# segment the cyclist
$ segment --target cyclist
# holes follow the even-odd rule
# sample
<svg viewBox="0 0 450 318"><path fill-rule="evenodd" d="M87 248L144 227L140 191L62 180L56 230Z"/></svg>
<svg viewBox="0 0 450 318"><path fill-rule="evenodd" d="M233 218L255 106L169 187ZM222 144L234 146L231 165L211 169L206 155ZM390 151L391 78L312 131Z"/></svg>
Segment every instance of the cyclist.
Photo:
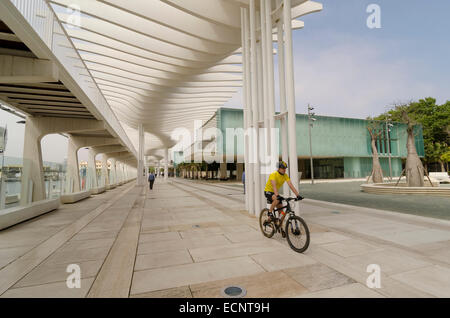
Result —
<svg viewBox="0 0 450 318"><path fill-rule="evenodd" d="M280 208L282 207L282 198L278 191L286 181L290 188L297 196L297 200L301 200L304 198L299 195L298 191L296 190L289 177L286 173L287 165L284 161L280 161L278 165L278 170L271 173L267 182L264 190L264 194L268 202L272 204L269 209L269 218L273 219L273 211L275 207ZM285 211L281 211L280 225L283 221L285 216ZM282 235L284 238L285 234L282 229Z"/></svg>

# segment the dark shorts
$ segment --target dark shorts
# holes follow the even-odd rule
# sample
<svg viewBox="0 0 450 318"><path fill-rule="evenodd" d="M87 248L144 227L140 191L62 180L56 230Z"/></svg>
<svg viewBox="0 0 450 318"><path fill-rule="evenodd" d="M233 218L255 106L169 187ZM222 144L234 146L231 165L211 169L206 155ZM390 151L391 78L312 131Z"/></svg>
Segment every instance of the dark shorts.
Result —
<svg viewBox="0 0 450 318"><path fill-rule="evenodd" d="M275 194L272 192L264 191L264 194L266 198L268 203L271 204L273 202L272 197Z"/></svg>

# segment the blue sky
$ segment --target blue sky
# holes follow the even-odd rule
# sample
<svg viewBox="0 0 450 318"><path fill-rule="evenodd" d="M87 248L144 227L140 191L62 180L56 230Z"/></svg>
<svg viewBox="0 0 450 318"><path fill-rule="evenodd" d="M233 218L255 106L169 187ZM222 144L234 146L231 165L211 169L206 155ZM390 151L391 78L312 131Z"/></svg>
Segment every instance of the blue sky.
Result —
<svg viewBox="0 0 450 318"><path fill-rule="evenodd" d="M384 0L376 1L354 0L323 0L324 11L305 16L300 19L306 23L304 29L294 31L293 38L296 91L296 106L297 112L305 113L307 103L315 105L317 114L326 115L364 118L369 115L376 115L384 111L384 107L396 102L404 102L433 95L441 103L449 99L450 78L448 74L450 67L450 43L449 39L450 25L450 0L421 1L417 0ZM381 7L381 29L368 29L366 22L369 15L366 11L368 5L374 3ZM231 107L243 107L238 93L227 105Z"/></svg>

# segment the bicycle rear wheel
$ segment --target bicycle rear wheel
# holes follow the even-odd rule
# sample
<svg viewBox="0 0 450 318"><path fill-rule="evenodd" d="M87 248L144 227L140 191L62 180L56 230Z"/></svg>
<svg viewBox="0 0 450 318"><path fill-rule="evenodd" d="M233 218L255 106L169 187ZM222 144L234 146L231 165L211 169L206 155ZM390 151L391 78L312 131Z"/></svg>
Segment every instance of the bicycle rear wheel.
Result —
<svg viewBox="0 0 450 318"><path fill-rule="evenodd" d="M289 245L293 250L297 252L302 253L309 247L310 239L310 235L308 226L302 218L298 216L290 216L286 223L285 229L287 240Z"/></svg>
<svg viewBox="0 0 450 318"><path fill-rule="evenodd" d="M269 210L266 208L261 211L259 218L259 222L261 231L265 237L270 238L274 235L275 231L275 227L273 223L274 222L269 221L269 217L268 214Z"/></svg>

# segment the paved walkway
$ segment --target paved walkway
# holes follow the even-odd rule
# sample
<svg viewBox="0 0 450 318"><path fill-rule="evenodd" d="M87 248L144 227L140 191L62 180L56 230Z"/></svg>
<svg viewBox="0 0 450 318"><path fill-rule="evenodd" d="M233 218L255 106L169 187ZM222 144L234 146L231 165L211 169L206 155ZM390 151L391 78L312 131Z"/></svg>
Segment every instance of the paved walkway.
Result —
<svg viewBox="0 0 450 318"><path fill-rule="evenodd" d="M243 194L236 187L225 184L212 184L176 179L165 183L159 178L153 191L129 184L72 205L64 205L61 209L0 232L0 297L220 297L221 288L231 284L237 284L247 289L247 297L450 297L450 225L449 221L337 204L307 199L302 202L302 214L312 230L312 244L306 253L298 254L290 250L287 244L280 236L270 239L263 237L259 230L257 219L244 212ZM69 289L66 284L67 266L75 263L81 267L81 288ZM366 285L368 264L378 264L381 269L381 289L369 289Z"/></svg>
<svg viewBox="0 0 450 318"><path fill-rule="evenodd" d="M300 182L300 192L307 198L324 201L363 207L379 209L441 219L450 220L450 197L423 195L374 194L362 192L360 185L366 182L365 180L345 179L335 180L317 180L313 186L307 180ZM243 188L242 183L235 183L229 182L228 185L239 189ZM450 184L441 184L440 187L450 187Z"/></svg>

